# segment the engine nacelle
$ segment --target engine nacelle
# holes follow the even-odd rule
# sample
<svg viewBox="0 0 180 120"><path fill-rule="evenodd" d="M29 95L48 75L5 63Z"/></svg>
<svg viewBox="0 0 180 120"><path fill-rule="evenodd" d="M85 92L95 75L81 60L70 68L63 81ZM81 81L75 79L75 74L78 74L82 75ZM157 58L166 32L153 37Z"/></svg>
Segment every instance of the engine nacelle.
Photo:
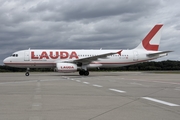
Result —
<svg viewBox="0 0 180 120"><path fill-rule="evenodd" d="M56 63L56 68L57 72L61 72L66 73L76 72L77 70L77 65L72 63Z"/></svg>

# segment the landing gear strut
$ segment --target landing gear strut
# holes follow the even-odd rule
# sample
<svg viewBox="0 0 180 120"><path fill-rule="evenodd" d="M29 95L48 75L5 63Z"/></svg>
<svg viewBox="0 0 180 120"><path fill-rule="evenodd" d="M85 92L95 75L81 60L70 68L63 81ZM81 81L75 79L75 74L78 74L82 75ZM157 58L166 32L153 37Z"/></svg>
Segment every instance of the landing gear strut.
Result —
<svg viewBox="0 0 180 120"><path fill-rule="evenodd" d="M25 76L29 76L29 70L31 69L27 68L25 75Z"/></svg>
<svg viewBox="0 0 180 120"><path fill-rule="evenodd" d="M88 76L89 75L89 71L87 70L80 70L79 72L79 76L80 75Z"/></svg>

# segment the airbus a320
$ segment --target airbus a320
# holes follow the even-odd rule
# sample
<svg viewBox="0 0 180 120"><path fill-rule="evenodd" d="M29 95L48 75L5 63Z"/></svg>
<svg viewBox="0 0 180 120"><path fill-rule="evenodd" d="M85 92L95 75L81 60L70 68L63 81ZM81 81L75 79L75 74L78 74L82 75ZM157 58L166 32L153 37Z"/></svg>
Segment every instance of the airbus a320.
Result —
<svg viewBox="0 0 180 120"><path fill-rule="evenodd" d="M73 49L69 50L63 49L31 49L23 50L15 52L10 56L4 59L4 64L8 66L23 68L27 68L26 74L24 75L29 76L29 68L54 68L58 72L69 73L79 71L79 75L89 76L89 72L88 69L91 68L98 68L119 67L136 64L139 63L155 59L165 56L172 51L158 51L160 41L162 24L156 24L152 29L137 47L133 49L129 50L124 50L120 49L116 50L77 50Z"/></svg>

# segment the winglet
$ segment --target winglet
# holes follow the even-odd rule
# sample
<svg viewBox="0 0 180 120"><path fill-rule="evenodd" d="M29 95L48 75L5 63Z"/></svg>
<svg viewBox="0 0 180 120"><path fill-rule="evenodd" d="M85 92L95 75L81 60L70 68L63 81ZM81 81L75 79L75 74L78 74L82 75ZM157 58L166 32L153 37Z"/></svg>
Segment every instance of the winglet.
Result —
<svg viewBox="0 0 180 120"><path fill-rule="evenodd" d="M119 54L121 57L121 52L124 50L121 50L116 53Z"/></svg>
<svg viewBox="0 0 180 120"><path fill-rule="evenodd" d="M158 24L153 27L153 28L142 41L139 45L139 46L136 47L136 49L142 49L154 51L158 51L160 41L161 35L161 27L164 25L162 24Z"/></svg>

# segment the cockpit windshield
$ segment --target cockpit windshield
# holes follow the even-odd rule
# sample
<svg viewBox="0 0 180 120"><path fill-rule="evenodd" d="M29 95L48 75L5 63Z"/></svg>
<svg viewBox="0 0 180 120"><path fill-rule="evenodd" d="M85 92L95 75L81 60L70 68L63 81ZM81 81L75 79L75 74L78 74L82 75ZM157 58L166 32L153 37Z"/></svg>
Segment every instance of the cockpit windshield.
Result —
<svg viewBox="0 0 180 120"><path fill-rule="evenodd" d="M18 57L18 54L12 54L11 57Z"/></svg>

